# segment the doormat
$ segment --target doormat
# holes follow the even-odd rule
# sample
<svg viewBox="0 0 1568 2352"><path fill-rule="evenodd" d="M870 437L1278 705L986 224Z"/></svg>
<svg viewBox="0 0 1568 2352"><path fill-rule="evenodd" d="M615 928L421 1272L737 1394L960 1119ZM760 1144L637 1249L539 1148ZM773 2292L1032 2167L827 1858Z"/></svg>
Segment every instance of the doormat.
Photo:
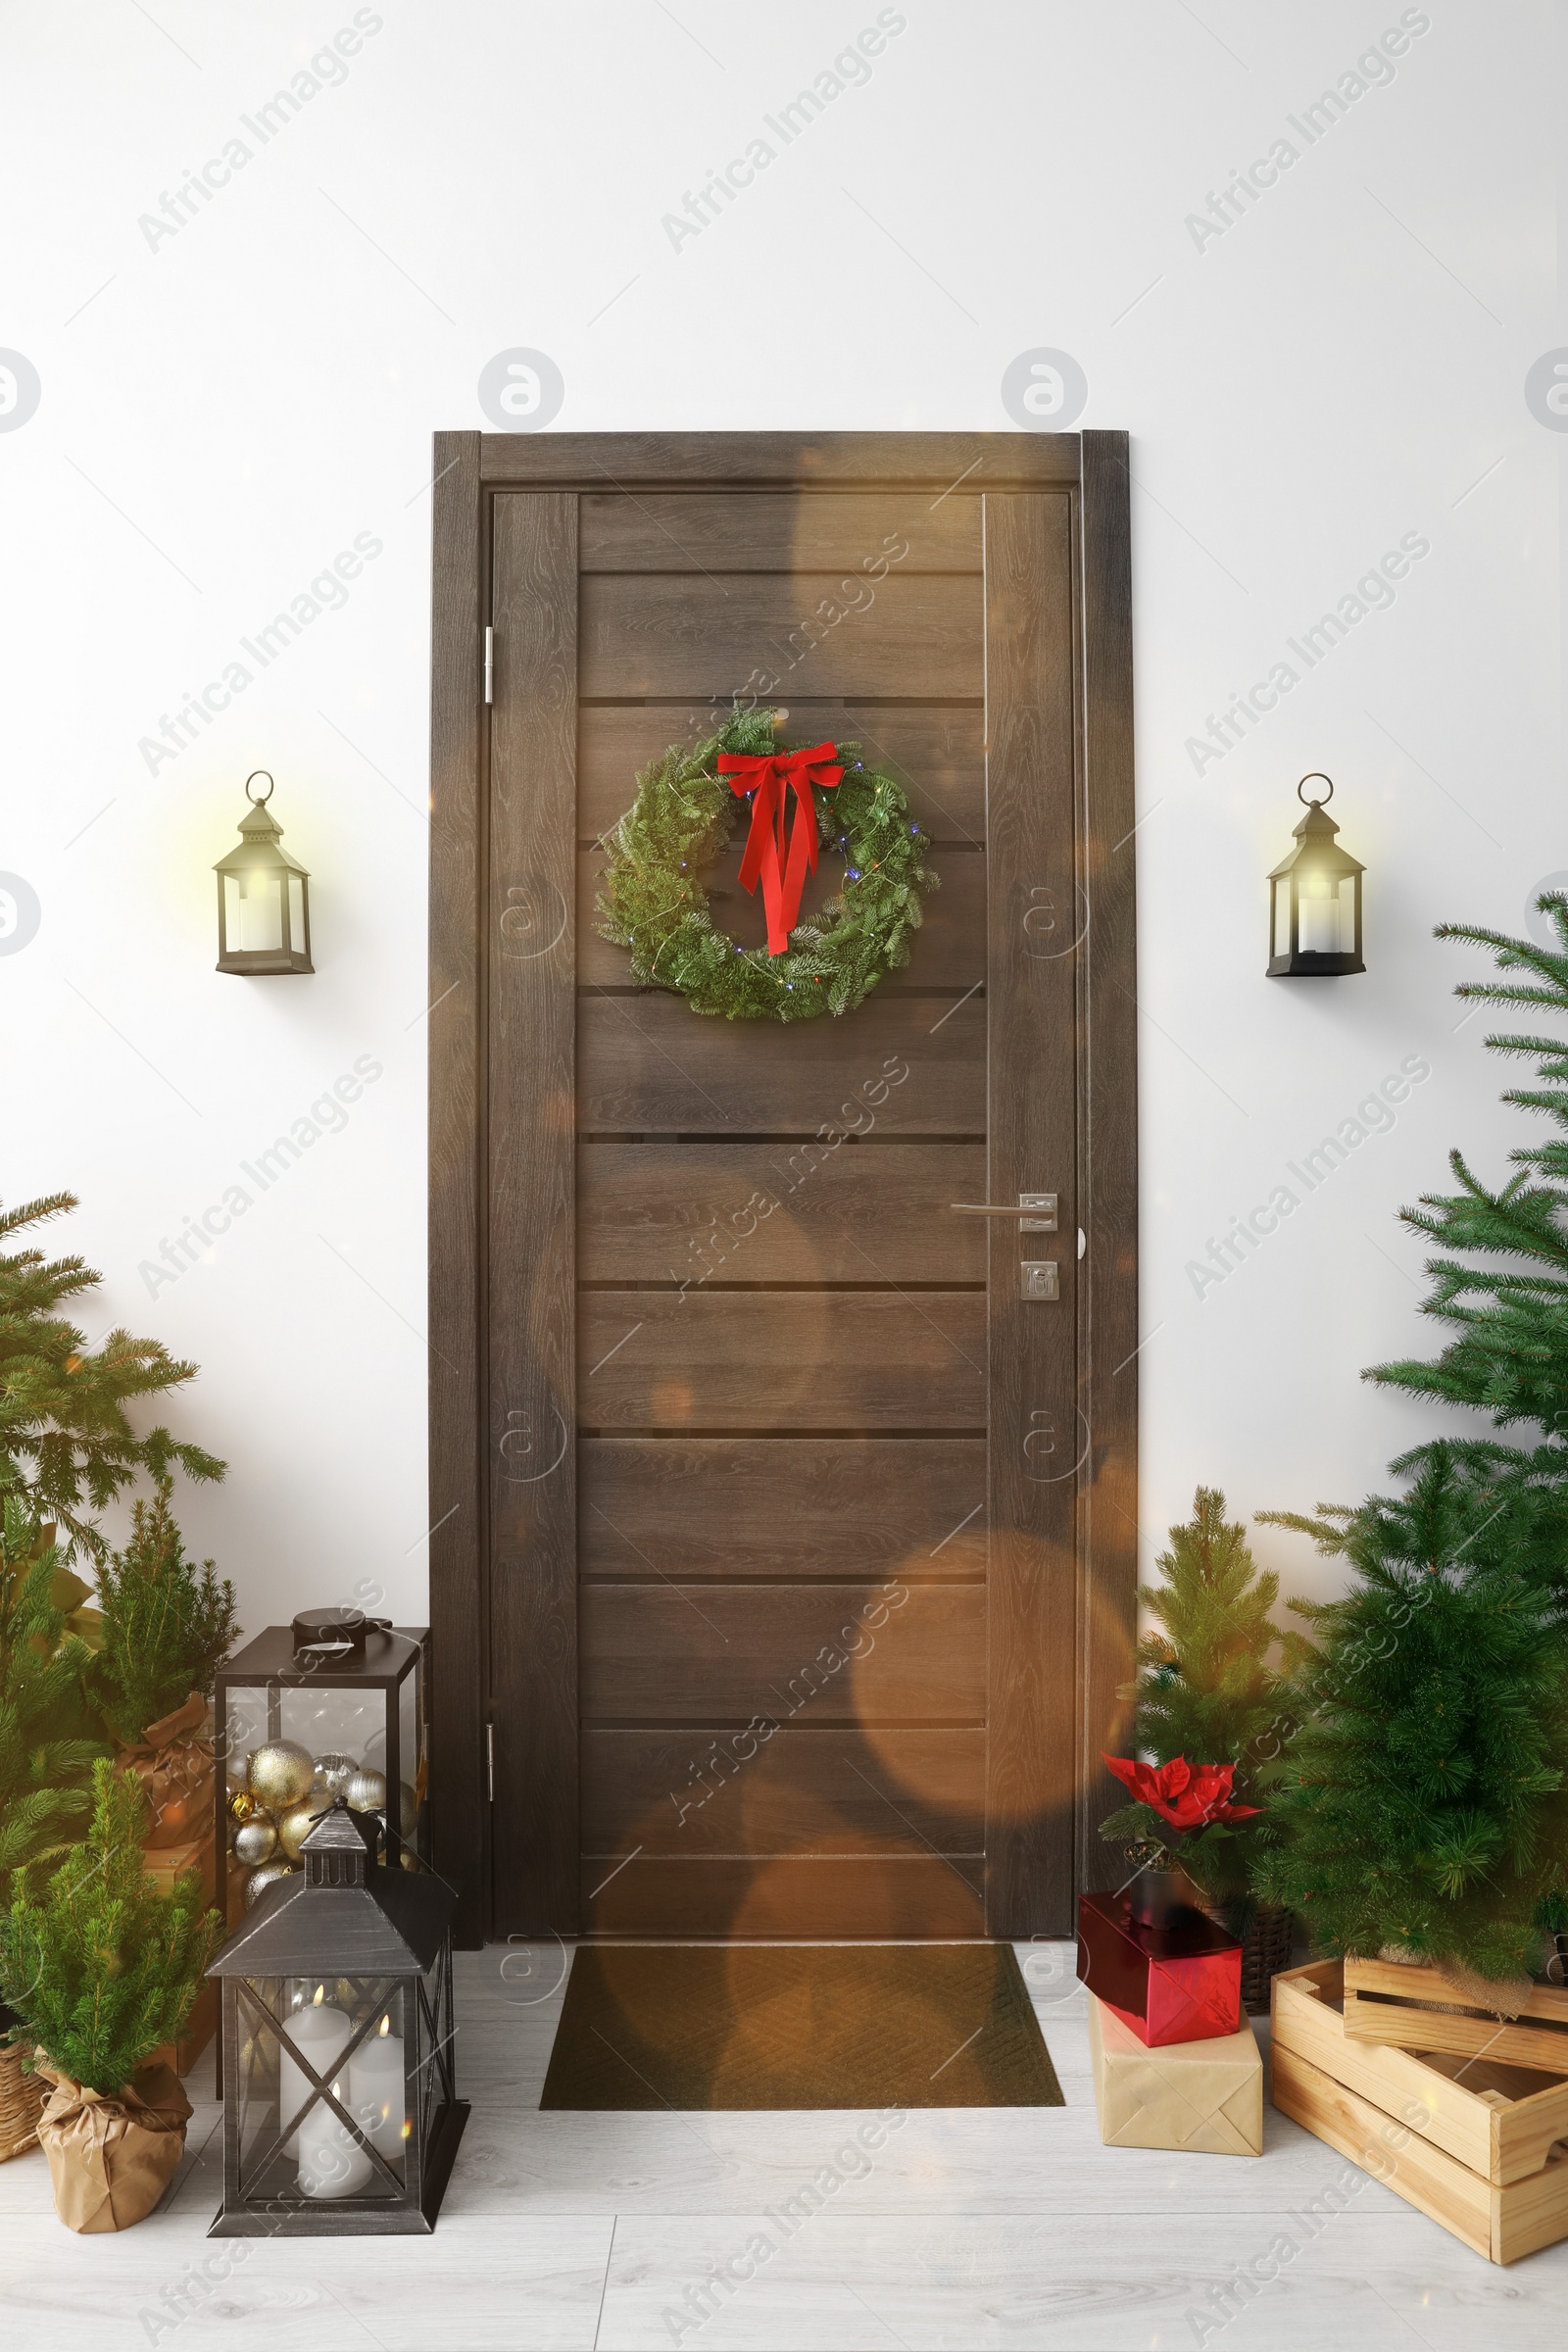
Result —
<svg viewBox="0 0 1568 2352"><path fill-rule="evenodd" d="M936 1945L584 1945L576 1950L541 2101L544 2110L753 2110L1064 2105L1063 2097L1012 1948L1004 1942Z"/></svg>

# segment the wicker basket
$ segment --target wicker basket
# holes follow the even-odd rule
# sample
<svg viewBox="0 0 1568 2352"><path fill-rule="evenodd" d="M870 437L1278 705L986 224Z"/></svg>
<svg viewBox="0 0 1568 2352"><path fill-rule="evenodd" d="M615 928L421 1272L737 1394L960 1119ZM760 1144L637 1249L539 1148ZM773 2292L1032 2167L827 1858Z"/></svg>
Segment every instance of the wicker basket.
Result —
<svg viewBox="0 0 1568 2352"><path fill-rule="evenodd" d="M23 2046L9 2043L0 2047L0 2163L21 2155L37 2144L37 2125L48 2086L41 2076L23 2071Z"/></svg>
<svg viewBox="0 0 1568 2352"><path fill-rule="evenodd" d="M1225 1905L1204 1903L1205 1913L1219 1926L1239 1936L1243 1945L1241 1984L1242 2008L1249 2015L1267 2015L1270 2011L1272 1983L1275 1976L1291 1967L1297 1921L1291 1908L1251 1904L1240 1930L1233 1926Z"/></svg>

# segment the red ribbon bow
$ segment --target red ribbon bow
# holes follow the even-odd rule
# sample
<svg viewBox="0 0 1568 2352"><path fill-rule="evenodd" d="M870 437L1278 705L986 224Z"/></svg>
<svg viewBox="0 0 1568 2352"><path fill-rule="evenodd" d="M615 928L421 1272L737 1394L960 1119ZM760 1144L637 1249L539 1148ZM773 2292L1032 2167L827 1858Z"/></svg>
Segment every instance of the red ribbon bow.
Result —
<svg viewBox="0 0 1568 2352"><path fill-rule="evenodd" d="M751 826L738 879L748 892L755 892L760 879L766 916L769 956L785 953L789 934L798 918L806 874L817 864L818 833L811 787L836 788L845 770L835 760L835 744L828 743L765 756L719 755L717 768L739 798L754 792ZM788 829L789 794L793 789L799 804L793 827Z"/></svg>

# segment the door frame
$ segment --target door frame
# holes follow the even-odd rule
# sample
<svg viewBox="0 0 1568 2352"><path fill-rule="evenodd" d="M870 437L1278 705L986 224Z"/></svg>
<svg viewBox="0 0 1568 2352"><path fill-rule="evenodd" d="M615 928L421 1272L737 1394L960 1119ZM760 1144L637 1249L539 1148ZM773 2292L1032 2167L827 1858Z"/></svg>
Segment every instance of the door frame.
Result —
<svg viewBox="0 0 1568 2352"><path fill-rule="evenodd" d="M1079 1268L1078 1400L1088 1431L1076 1488L1074 1888L1101 1886L1106 1866L1097 1825L1122 1797L1099 1753L1122 1742L1136 1620L1138 1417L1138 1147L1132 635L1127 433L600 433L488 434L466 431L434 435L428 1015L429 1617L432 1648L431 1790L434 1864L459 1892L454 1932L460 1946L478 1946L492 1931L489 1597L488 1124L485 1085L488 1047L489 733L483 685L494 498L507 492L864 487L1066 493L1073 507L1079 707L1075 863L1084 930L1076 952L1078 1199L1087 1247ZM1041 1931L1071 1935L1068 1918Z"/></svg>

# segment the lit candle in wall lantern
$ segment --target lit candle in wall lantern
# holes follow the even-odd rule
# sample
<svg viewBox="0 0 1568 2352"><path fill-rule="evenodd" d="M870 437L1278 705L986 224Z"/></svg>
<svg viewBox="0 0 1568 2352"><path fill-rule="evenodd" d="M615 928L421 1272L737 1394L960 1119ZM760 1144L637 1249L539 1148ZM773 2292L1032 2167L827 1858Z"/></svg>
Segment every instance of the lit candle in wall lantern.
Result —
<svg viewBox="0 0 1568 2352"><path fill-rule="evenodd" d="M405 2048L403 2038L390 2032L390 2016L383 2016L378 2034L363 2043L350 2062L348 2070L349 2093L347 2107L382 2156L392 2160L402 2156L405 2140Z"/></svg>

